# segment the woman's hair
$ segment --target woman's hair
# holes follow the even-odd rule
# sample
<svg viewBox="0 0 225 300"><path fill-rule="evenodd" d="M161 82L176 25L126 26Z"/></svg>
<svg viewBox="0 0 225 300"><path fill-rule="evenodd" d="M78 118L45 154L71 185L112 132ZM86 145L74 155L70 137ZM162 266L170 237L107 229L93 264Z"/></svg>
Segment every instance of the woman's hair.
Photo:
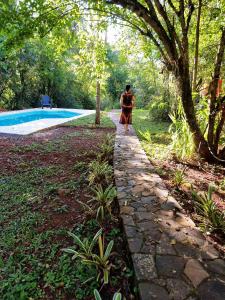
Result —
<svg viewBox="0 0 225 300"><path fill-rule="evenodd" d="M132 85L126 85L125 91L126 90L128 92L130 90L131 86Z"/></svg>

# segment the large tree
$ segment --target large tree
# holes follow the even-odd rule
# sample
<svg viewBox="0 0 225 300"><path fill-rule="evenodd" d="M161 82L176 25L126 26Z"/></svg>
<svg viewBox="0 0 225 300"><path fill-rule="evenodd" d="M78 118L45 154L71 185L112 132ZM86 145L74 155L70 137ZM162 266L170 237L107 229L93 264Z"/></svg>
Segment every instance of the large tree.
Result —
<svg viewBox="0 0 225 300"><path fill-rule="evenodd" d="M29 28L33 29L35 26L42 32L48 32L56 24L62 25L62 17L73 17L79 20L78 16L87 14L94 10L100 16L105 20L106 16L111 16L111 21L121 22L117 20L122 20L123 24L131 27L147 38L149 43L153 43L158 50L167 69L173 73L176 79L179 89L185 115L197 150L202 157L208 160L214 159L224 153L224 148L219 153L218 142L224 123L224 105L220 104L216 92L224 55L225 35L224 19L223 15L225 7L225 0L215 1L204 0L203 3L197 0L99 0L95 0L81 1L83 0L62 1L58 0L53 2L49 0L40 0L35 2L26 0L20 2L22 12L26 17L22 32L26 32L28 22L27 19L35 19ZM220 32L220 37L217 45L218 51L215 59L214 68L209 94L210 107L208 119L208 133L206 138L202 132L196 116L195 105L192 96L191 67L191 62L193 58L190 54L190 35L196 27L196 19L199 3L201 4L205 14L208 16L213 12L217 21L214 31ZM38 16L34 14L38 10ZM209 9L210 5L213 9Z"/></svg>
<svg viewBox="0 0 225 300"><path fill-rule="evenodd" d="M180 92L184 111L190 130L193 135L194 142L197 150L202 157L208 160L216 159L218 152L218 136L221 131L221 126L224 122L224 113L217 109L217 104L216 91L220 74L224 52L225 38L225 27L221 25L221 35L218 47L218 53L215 62L214 73L211 86L210 109L208 129L208 136L206 140L201 130L196 117L195 107L192 97L192 88L190 72L189 34L193 16L199 1L187 0L189 1L182 0L178 1L174 0L163 1L157 0L109 0L95 1L89 0L92 7L101 13L106 12L125 21L142 34L148 38L150 43L154 43L160 53L165 66L175 75ZM224 8L223 0L218 5ZM203 5L207 5L208 0ZM111 9L106 7L111 5ZM216 118L220 119L216 122ZM225 152L222 149L221 153Z"/></svg>

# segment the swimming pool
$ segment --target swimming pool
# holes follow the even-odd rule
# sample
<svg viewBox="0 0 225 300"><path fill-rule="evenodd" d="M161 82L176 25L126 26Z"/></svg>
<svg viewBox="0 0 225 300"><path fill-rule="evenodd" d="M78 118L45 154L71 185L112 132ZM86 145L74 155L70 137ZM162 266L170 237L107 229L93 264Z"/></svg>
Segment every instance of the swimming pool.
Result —
<svg viewBox="0 0 225 300"><path fill-rule="evenodd" d="M31 134L38 131L52 127L86 116L87 116L92 114L96 112L92 110L80 109L53 108L51 109L28 109L20 111L16 111L6 112L0 113L0 135L5 134L22 135L26 135Z"/></svg>
<svg viewBox="0 0 225 300"><path fill-rule="evenodd" d="M80 113L63 110L56 110L58 111L52 110L47 110L49 111L43 110L37 110L33 111L28 111L15 113L4 115L5 114L0 114L0 126L10 126L29 122L43 119L60 118L70 118L81 115L80 114Z"/></svg>

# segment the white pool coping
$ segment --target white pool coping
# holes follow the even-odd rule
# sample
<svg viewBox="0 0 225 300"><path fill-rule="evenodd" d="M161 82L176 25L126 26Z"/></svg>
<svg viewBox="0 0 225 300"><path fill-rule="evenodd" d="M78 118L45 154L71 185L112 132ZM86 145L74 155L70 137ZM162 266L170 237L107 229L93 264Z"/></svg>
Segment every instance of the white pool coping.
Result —
<svg viewBox="0 0 225 300"><path fill-rule="evenodd" d="M20 124L8 126L0 126L0 133L6 134L27 135L44 129L48 128L74 120L82 117L90 115L95 113L95 111L93 110L75 109L53 108L52 107L51 111L63 110L82 114L80 115L69 118L60 118L44 119L32 121ZM41 110L43 110L39 108L35 109L29 109L13 111L0 113L0 117L2 116L20 113L28 111ZM50 110L50 109L51 108L44 108L44 110Z"/></svg>

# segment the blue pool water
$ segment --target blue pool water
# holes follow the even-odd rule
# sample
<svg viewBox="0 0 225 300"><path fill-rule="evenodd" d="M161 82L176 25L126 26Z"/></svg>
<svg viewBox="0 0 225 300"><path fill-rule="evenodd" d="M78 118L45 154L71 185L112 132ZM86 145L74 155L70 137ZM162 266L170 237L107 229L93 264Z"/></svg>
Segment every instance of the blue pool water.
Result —
<svg viewBox="0 0 225 300"><path fill-rule="evenodd" d="M0 114L0 126L8 126L20 124L29 122L37 120L53 118L71 118L80 115L80 113L71 112L71 111L60 110L54 111L56 110L35 110L33 111L29 111L21 112L10 114L4 115L6 114Z"/></svg>

